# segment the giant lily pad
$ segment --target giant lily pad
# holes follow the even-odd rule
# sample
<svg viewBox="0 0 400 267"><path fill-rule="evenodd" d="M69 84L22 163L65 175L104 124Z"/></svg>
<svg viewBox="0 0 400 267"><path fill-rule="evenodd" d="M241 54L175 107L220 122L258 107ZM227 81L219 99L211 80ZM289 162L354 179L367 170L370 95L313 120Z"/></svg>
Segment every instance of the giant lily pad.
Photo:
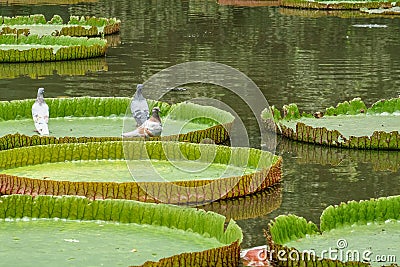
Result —
<svg viewBox="0 0 400 267"><path fill-rule="evenodd" d="M396 98L378 101L368 109L362 100L357 98L349 102L340 103L335 107L327 108L324 113L319 112L313 115L304 113L300 115L300 113L296 104L291 104L283 107L285 116L282 117L278 109L271 107L270 111L264 111L263 116L268 127L291 139L306 142L323 145L349 148L370 149L400 149L400 126L399 122L400 116L400 98Z"/></svg>
<svg viewBox="0 0 400 267"><path fill-rule="evenodd" d="M106 62L105 58L91 58L93 59L88 59L68 61L42 62L34 62L14 64L15 63L4 63L0 64L0 79L9 79L21 77L29 77L33 79L39 79L44 77L53 75L68 76L85 75L89 73L104 71L108 71L108 66Z"/></svg>
<svg viewBox="0 0 400 267"><path fill-rule="evenodd" d="M281 0L281 6L286 7L293 8L316 9L339 10L358 10L361 8L371 8L375 9L380 8L389 8L400 5L399 1L391 1L393 2L379 0L357 1L346 0L342 1L343 0L333 1L324 1L302 0Z"/></svg>
<svg viewBox="0 0 400 267"><path fill-rule="evenodd" d="M320 232L315 224L295 215L279 216L269 224L269 230L267 237L272 259L278 261L278 265L292 266L387 266L398 263L399 255L398 244L400 229L400 196L394 196L358 202L353 201L335 206L327 207L321 216Z"/></svg>
<svg viewBox="0 0 400 267"><path fill-rule="evenodd" d="M65 60L83 59L88 58L99 57L105 54L107 46L107 41L103 39L97 38L76 37L62 36L57 37L53 36L45 36L31 35L27 36L23 35L10 35L0 35L0 63L29 62L54 61Z"/></svg>
<svg viewBox="0 0 400 267"><path fill-rule="evenodd" d="M22 195L0 196L0 242L5 245L0 252L3 265L10 266L16 265L21 266L146 266L238 266L239 244L242 238L242 232L232 219L225 229L225 218L219 214L169 205L144 203L122 200L90 200L80 197L30 196Z"/></svg>
<svg viewBox="0 0 400 267"><path fill-rule="evenodd" d="M311 9L289 8L280 8L279 13L284 15L305 17L310 18L330 17L349 18L369 18L384 17L389 18L399 17L394 13L396 9L389 8L379 9L371 9L349 10L343 10L321 9Z"/></svg>
<svg viewBox="0 0 400 267"><path fill-rule="evenodd" d="M26 147L0 151L0 169L2 169L0 176L0 192L4 194L57 195L79 195L94 199L116 198L155 202L196 204L222 199L240 197L259 192L280 182L281 178L281 158L273 155L269 152L246 148L232 148L225 146L172 142L114 141L116 142L103 142L79 143Z"/></svg>
<svg viewBox="0 0 400 267"><path fill-rule="evenodd" d="M50 137L35 135L31 113L31 107L34 102L33 98L28 100L4 101L0 102L0 150L24 146L72 142L82 142L120 140L122 132L132 130L128 127L134 127L133 118L125 117L131 98L124 98L83 97L79 98L68 98L46 99L50 112ZM160 106L164 129L161 137L150 138L150 140L168 140L192 142L198 143L205 139L212 139L217 145L229 141L229 131L234 119L231 114L220 109L189 103L183 103L172 105L162 102L148 100L150 109L154 106Z"/></svg>
<svg viewBox="0 0 400 267"><path fill-rule="evenodd" d="M52 19L47 21L43 14L38 14L36 15L9 17L0 17L0 33L7 34L13 33L30 34L41 36L45 35L60 36L75 36L79 37L84 36L97 36L111 34L119 32L121 21L114 18L108 18L84 17L71 16L68 23L64 24L63 19L58 15L54 15Z"/></svg>

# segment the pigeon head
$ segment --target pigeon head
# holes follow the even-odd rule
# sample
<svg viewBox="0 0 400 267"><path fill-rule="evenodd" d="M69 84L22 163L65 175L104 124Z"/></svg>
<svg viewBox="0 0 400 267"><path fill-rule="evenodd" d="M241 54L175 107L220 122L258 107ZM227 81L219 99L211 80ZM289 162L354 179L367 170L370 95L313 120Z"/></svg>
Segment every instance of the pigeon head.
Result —
<svg viewBox="0 0 400 267"><path fill-rule="evenodd" d="M137 91L141 92L143 88L143 84L138 84L137 87Z"/></svg>
<svg viewBox="0 0 400 267"><path fill-rule="evenodd" d="M152 121L156 121L160 123L161 123L161 119L159 115L160 109L159 107L154 107L152 110L152 118L150 118Z"/></svg>
<svg viewBox="0 0 400 267"><path fill-rule="evenodd" d="M38 91L37 96L40 97L38 96L43 97L45 91L44 88L39 88Z"/></svg>

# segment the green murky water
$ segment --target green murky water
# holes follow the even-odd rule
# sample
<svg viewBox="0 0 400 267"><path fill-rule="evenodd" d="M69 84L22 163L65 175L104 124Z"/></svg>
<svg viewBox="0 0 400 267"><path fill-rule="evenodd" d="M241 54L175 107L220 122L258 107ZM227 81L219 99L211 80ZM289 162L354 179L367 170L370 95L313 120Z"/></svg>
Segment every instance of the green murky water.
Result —
<svg viewBox="0 0 400 267"><path fill-rule="evenodd" d="M176 162L172 161L148 160L132 160L127 163L125 160L100 160L96 161L80 161L68 162L50 163L20 167L1 171L7 174L30 178L56 180L104 182L130 182L135 181L135 173L141 181L159 181L160 177L167 181L174 181L208 179L215 179L223 177L239 176L245 173L250 173L255 171L255 169L238 167L229 165L204 163L192 161L182 161Z"/></svg>
<svg viewBox="0 0 400 267"><path fill-rule="evenodd" d="M132 131L136 124L132 118L116 117L60 117L56 118L50 118L49 125L50 135L57 137L72 136L76 137L91 136L98 137L111 136L120 137L123 132ZM12 133L17 133L30 135L37 134L33 131L35 130L33 120L29 119L21 119L23 120L0 121L0 136ZM180 121L168 119L166 124L163 125L163 130L162 135L165 136L174 134L185 133L201 129L206 129L209 125L188 122L184 124Z"/></svg>
<svg viewBox="0 0 400 267"><path fill-rule="evenodd" d="M154 260L186 252L200 251L224 245L214 239L205 237L195 233L171 228L148 225L124 224L96 221L81 221L45 219L37 220L0 221L0 243L3 244L0 249L1 266L14 266L17 258L18 266L114 266L126 266L143 264L146 260Z"/></svg>
<svg viewBox="0 0 400 267"><path fill-rule="evenodd" d="M314 235L287 243L287 246L296 248L300 251L307 250L313 250L316 256L325 258L338 259L343 261L358 260L371 262L372 266L377 266L388 265L400 262L400 251L398 247L398 243L400 239L400 221L389 221L385 223L370 223L367 225L357 225L349 226L325 232L321 235Z"/></svg>

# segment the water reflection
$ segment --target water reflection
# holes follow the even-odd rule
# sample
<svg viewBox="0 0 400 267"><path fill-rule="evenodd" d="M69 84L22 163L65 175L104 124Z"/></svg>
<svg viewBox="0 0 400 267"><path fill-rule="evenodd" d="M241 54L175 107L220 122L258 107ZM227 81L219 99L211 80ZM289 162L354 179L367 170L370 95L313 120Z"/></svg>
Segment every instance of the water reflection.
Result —
<svg viewBox="0 0 400 267"><path fill-rule="evenodd" d="M371 166L374 172L383 171L390 171L394 173L399 171L400 167L400 151L388 151L347 149L321 146L292 141L285 138L280 138L278 148L281 152L290 154L295 159L297 164L319 164L324 166L327 165L340 168L346 165L349 169L348 174L353 173L361 164L361 168L365 168L364 164Z"/></svg>
<svg viewBox="0 0 400 267"><path fill-rule="evenodd" d="M398 168L400 157L399 151L353 151L349 150L318 148L307 144L289 143L289 141L282 140L278 148L284 158L284 194L280 213L296 211L297 214L318 223L320 215L323 209L330 205L338 204L345 201L367 199L374 197L397 195L400 188L400 172ZM391 162L384 162L390 158ZM378 159L383 162L377 162ZM318 158L320 154L321 159Z"/></svg>
<svg viewBox="0 0 400 267"><path fill-rule="evenodd" d="M255 218L260 217L264 217L268 214L277 209L281 205L282 197L282 189L281 185L278 185L259 193L248 196L235 199L231 200L221 200L202 206L198 206L198 208L203 209L207 211L212 211L216 212L225 216L227 222L231 219L236 220L243 220Z"/></svg>
<svg viewBox="0 0 400 267"><path fill-rule="evenodd" d="M11 79L21 77L28 77L32 79L43 79L47 76L53 75L68 76L73 76L86 75L89 73L107 71L108 67L105 58L96 58L92 59L81 60L71 61L65 61L33 63L4 63L0 64L0 79Z"/></svg>

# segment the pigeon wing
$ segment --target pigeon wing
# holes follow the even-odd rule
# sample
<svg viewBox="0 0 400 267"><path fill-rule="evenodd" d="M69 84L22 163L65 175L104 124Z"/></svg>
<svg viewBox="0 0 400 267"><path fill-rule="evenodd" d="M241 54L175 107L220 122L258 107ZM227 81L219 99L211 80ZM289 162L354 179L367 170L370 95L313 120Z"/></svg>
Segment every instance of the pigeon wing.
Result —
<svg viewBox="0 0 400 267"><path fill-rule="evenodd" d="M154 121L150 119L148 120L141 126L145 128L145 132L146 136L160 136L162 131L162 124L159 122Z"/></svg>
<svg viewBox="0 0 400 267"><path fill-rule="evenodd" d="M49 109L47 104L45 103L41 103L41 104L36 101L33 105L32 108L32 118L33 118L36 130L38 131L40 135L49 135L48 123L49 117Z"/></svg>
<svg viewBox="0 0 400 267"><path fill-rule="evenodd" d="M138 99L134 98L132 101L130 106L132 114L135 119L137 123L137 127L141 126L149 117L149 108L147 102L144 98L142 99Z"/></svg>

